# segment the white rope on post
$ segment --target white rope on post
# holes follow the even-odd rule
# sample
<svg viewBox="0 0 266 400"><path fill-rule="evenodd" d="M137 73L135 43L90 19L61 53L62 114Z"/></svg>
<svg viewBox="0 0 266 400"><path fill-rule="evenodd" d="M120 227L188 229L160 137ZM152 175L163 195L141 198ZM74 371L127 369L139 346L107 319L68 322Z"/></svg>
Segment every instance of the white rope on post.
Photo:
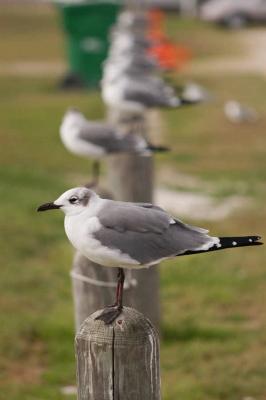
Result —
<svg viewBox="0 0 266 400"><path fill-rule="evenodd" d="M77 273L72 270L70 273L71 278L87 283L94 286L112 288L116 288L117 284L117 282L102 281L97 279L90 278L87 276L82 275ZM130 278L126 278L125 281L124 286L124 290L128 290L132 287L136 287L138 283L136 279Z"/></svg>

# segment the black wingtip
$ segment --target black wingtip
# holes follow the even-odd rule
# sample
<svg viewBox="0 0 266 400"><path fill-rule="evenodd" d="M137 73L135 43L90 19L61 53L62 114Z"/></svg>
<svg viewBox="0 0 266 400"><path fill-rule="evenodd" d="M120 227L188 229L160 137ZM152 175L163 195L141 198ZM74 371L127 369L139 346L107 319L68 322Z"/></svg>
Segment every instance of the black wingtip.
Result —
<svg viewBox="0 0 266 400"><path fill-rule="evenodd" d="M152 151L153 152L169 152L170 150L170 148L166 146L157 145L159 146L157 146L150 143L148 143L148 150Z"/></svg>
<svg viewBox="0 0 266 400"><path fill-rule="evenodd" d="M261 236L255 235L251 236L233 237L220 237L220 243L222 248L242 247L243 246L252 246L261 245L264 243L260 241L262 240Z"/></svg>
<svg viewBox="0 0 266 400"><path fill-rule="evenodd" d="M262 238L261 236L257 235L256 236L252 236L248 238L252 240L253 240L254 244L263 244L263 242L261 242Z"/></svg>
<svg viewBox="0 0 266 400"><path fill-rule="evenodd" d="M254 243L255 244L259 245L263 245L264 243L260 240L262 240L262 237L260 236L256 236L254 240L255 240Z"/></svg>
<svg viewBox="0 0 266 400"><path fill-rule="evenodd" d="M264 244L261 240L261 236L255 235L254 236L250 236L230 237L219 237L219 244L215 244L210 248L207 250L189 250L183 253L177 255L189 255L193 254L210 252L227 249L243 247L246 247L262 245Z"/></svg>
<svg viewBox="0 0 266 400"><path fill-rule="evenodd" d="M190 106L195 105L201 103L201 101L199 100L189 100L183 97L180 97L181 105L182 106Z"/></svg>
<svg viewBox="0 0 266 400"><path fill-rule="evenodd" d="M257 235L255 236L256 235L252 236L247 236L246 238L250 241L251 240L255 242L256 242L262 239L262 237Z"/></svg>
<svg viewBox="0 0 266 400"><path fill-rule="evenodd" d="M263 245L264 243L260 241L255 241L251 244L249 244L254 246L255 244L255 246L258 245Z"/></svg>

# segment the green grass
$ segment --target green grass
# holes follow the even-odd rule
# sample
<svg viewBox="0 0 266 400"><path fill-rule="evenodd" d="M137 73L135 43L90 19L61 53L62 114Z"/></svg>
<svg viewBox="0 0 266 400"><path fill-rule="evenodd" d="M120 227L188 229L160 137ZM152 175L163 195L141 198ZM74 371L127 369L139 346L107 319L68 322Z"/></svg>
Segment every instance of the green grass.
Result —
<svg viewBox="0 0 266 400"><path fill-rule="evenodd" d="M265 81L262 77L254 76L245 76L237 77L233 75L228 77L206 78L201 82L217 95L213 104L208 104L174 113L170 111L165 112L165 136L175 149L176 153L170 155L168 160L176 169L186 173L196 175L211 182L218 186L217 190L221 192L221 185L231 186L232 192L239 192L238 182L243 186L246 194L257 192L265 193L263 186L266 176L264 167L266 152L266 139L263 133L265 125L265 111L266 102L264 94L266 87ZM224 102L233 98L252 106L260 112L260 119L257 124L233 125L225 119L223 112Z"/></svg>
<svg viewBox="0 0 266 400"><path fill-rule="evenodd" d="M1 187L1 235L0 328L0 400L60 400L65 398L60 392L60 386L75 384L75 365L73 345L74 332L73 311L69 273L72 260L72 250L63 232L63 216L56 213L40 215L34 211L40 203L53 199L68 187L86 182L90 171L89 161L72 156L62 147L58 134L58 128L62 114L67 107L76 106L92 118L101 118L104 114L104 108L97 92L65 93L56 90L56 80L44 77L30 78L0 76L1 93L0 125L1 165L0 169ZM266 291L265 248L234 250L201 256L192 256L165 263L161 268L161 285L163 314L161 352L163 400L235 400L251 396L257 400L264 400L266 395L265 375L266 371L266 319L265 315ZM162 113L165 127L164 141L174 147L175 153L157 158L159 168L167 167L176 172L192 175L213 188L214 194L220 198L228 194L248 195L254 203L246 210L239 210L230 218L217 222L196 221L198 225L208 226L213 233L230 234L259 233L266 236L265 177L266 165L265 148L265 81L259 76L202 77L202 82L217 95L216 102L178 112L166 111ZM32 60L56 61L61 58L61 36L56 24L57 18L52 9L41 5L36 10L30 7L1 7L0 46L2 60L9 62ZM226 53L225 40L230 40L232 34L199 23L181 22L172 18L169 22L172 35L190 42L199 57L209 57ZM252 105L261 112L261 119L256 125L233 126L225 120L222 111L223 101L235 98ZM182 81L187 78L184 72L178 79Z"/></svg>

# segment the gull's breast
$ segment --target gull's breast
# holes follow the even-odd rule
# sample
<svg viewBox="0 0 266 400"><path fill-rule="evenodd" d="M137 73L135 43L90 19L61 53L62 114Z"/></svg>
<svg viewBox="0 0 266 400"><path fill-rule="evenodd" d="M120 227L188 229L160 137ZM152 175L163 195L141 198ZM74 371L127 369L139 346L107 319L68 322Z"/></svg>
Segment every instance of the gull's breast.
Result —
<svg viewBox="0 0 266 400"><path fill-rule="evenodd" d="M86 220L86 222L81 220L77 217L65 217L65 230L68 238L74 247L90 260L98 264L108 267L139 268L140 267L140 263L118 249L105 246L101 244L101 242L94 237L93 233L98 231L101 227L99 220L95 215Z"/></svg>

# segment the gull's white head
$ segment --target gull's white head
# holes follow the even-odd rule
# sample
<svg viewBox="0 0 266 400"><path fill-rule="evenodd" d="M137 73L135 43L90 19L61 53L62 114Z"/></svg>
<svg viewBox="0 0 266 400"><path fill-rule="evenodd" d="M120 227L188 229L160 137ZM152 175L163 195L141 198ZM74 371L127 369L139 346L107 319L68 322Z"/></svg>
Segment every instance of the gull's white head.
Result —
<svg viewBox="0 0 266 400"><path fill-rule="evenodd" d="M69 136L71 137L77 135L79 132L80 128L86 119L82 113L78 110L74 108L69 108L64 115L60 126L60 135L62 140L66 146L68 148L68 144L67 140Z"/></svg>
<svg viewBox="0 0 266 400"><path fill-rule="evenodd" d="M93 202L99 198L97 194L91 190L85 187L78 187L69 190L65 192L57 199L53 202L46 203L38 207L37 211L45 211L53 209L60 209L67 215L75 215L79 214L87 209Z"/></svg>
<svg viewBox="0 0 266 400"><path fill-rule="evenodd" d="M62 125L68 123L66 124L78 123L79 121L83 121L85 118L83 114L77 109L73 108L69 108L65 113L63 117L62 124Z"/></svg>

